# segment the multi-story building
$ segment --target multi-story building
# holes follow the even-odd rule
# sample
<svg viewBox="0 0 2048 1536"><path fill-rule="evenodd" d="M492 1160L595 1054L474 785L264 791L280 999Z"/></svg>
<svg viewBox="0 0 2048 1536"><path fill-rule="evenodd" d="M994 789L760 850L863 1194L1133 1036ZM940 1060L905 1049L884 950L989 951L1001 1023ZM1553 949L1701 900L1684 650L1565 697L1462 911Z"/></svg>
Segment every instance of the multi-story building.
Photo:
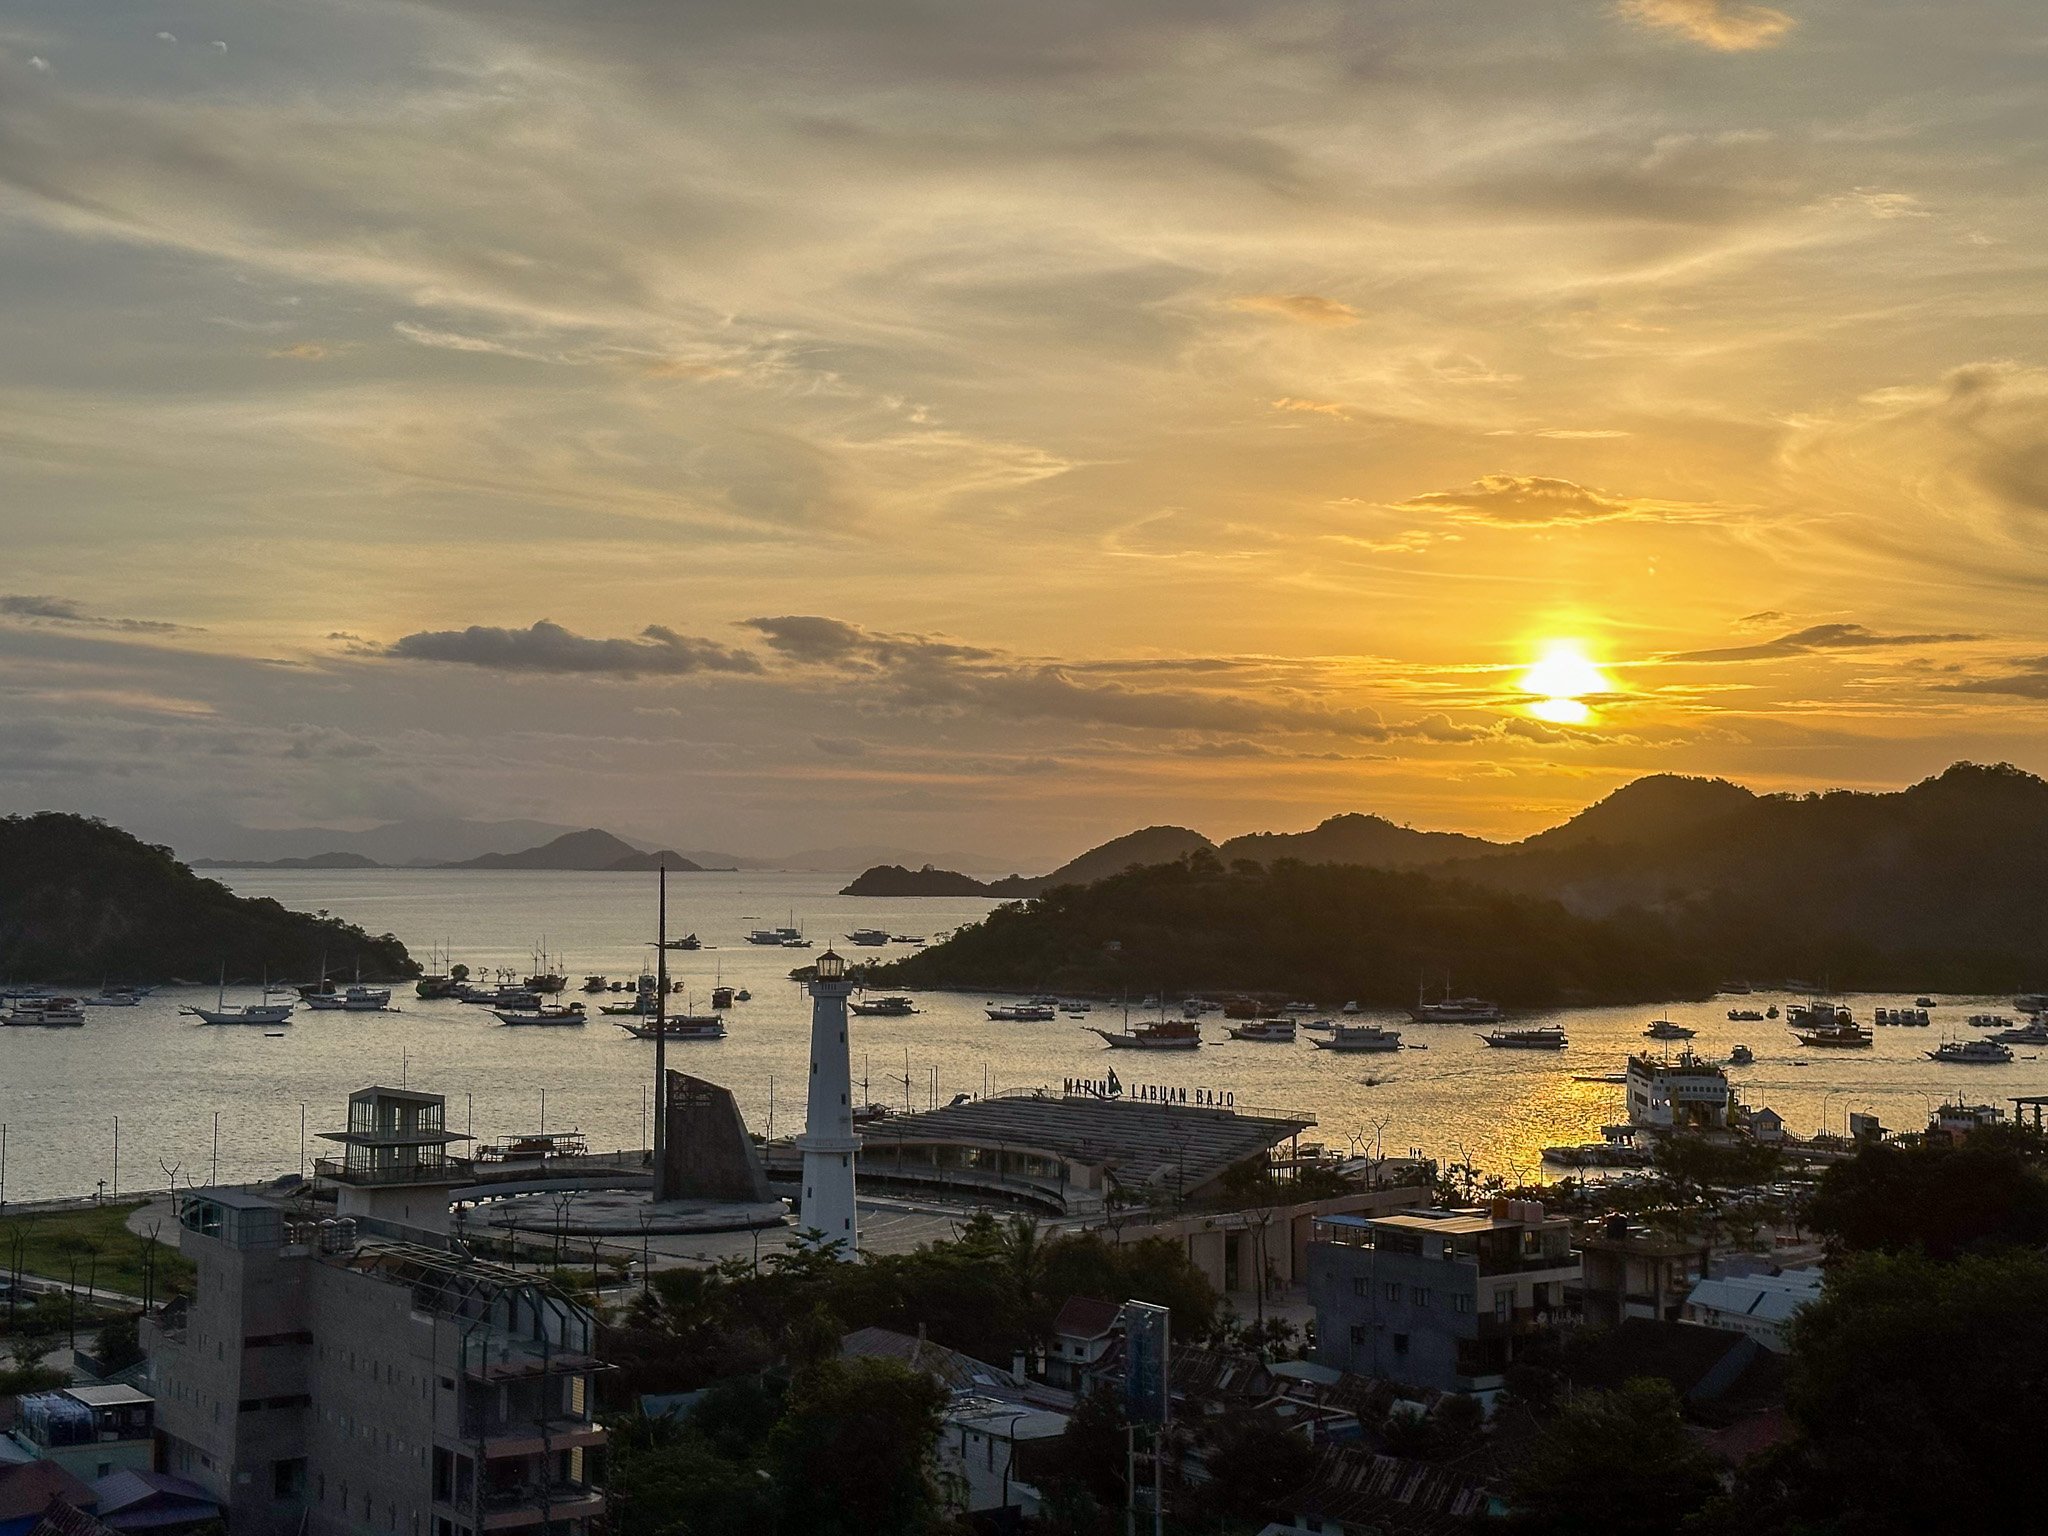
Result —
<svg viewBox="0 0 2048 1536"><path fill-rule="evenodd" d="M1583 1280L1581 1310L1586 1324L1612 1327L1631 1317L1668 1322L1677 1321L1694 1284L1708 1273L1710 1244L1630 1225L1624 1215L1609 1219L1598 1234L1580 1239Z"/></svg>
<svg viewBox="0 0 2048 1536"><path fill-rule="evenodd" d="M144 1324L167 1470L197 1483L226 1506L229 1536L463 1536L526 1531L581 1536L601 1513L604 1431L593 1422L594 1320L587 1311L535 1277L471 1258L443 1234L367 1218L312 1219L313 1207L246 1191L200 1188L179 1196L180 1251L197 1266L196 1295ZM383 1167L379 1187L389 1189L397 1170ZM437 1167L422 1170L429 1183L446 1177Z"/></svg>
<svg viewBox="0 0 2048 1536"><path fill-rule="evenodd" d="M1546 1214L1540 1202L1501 1199L1482 1209L1414 1210L1387 1216L1332 1216L1320 1220L1308 1254L1308 1289L1316 1314L1316 1358L1321 1364L1422 1388L1485 1394L1498 1390L1523 1341L1569 1320L1566 1289L1580 1280L1580 1262L1570 1245L1570 1222Z"/></svg>

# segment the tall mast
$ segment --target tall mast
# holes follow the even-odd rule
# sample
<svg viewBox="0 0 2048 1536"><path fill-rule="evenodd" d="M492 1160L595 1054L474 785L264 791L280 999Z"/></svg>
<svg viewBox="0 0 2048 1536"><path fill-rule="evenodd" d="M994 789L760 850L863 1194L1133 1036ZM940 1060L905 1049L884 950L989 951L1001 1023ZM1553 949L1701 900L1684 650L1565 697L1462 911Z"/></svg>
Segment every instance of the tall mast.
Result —
<svg viewBox="0 0 2048 1536"><path fill-rule="evenodd" d="M655 1037L655 1072L653 1154L653 1200L659 1203L668 1197L666 1166L667 1135L666 1110L665 1028L667 985L666 964L666 862L658 866L658 894L657 993L654 1017Z"/></svg>

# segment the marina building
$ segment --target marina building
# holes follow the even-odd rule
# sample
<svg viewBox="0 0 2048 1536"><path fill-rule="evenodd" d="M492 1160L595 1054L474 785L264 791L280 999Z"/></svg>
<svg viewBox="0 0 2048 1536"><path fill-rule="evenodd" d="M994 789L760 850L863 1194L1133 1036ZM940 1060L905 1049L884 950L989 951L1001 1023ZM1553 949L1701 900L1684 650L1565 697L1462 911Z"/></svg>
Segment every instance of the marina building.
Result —
<svg viewBox="0 0 2048 1536"><path fill-rule="evenodd" d="M196 1294L145 1321L143 1330L166 1469L225 1505L229 1536L463 1536L526 1531L582 1536L603 1512L604 1430L593 1421L594 1319L542 1280L473 1259L438 1233L366 1218L313 1219L314 1208L282 1197L225 1189L197 1189L178 1197L179 1248L197 1267Z"/></svg>
<svg viewBox="0 0 2048 1536"><path fill-rule="evenodd" d="M1337 1215L1320 1219L1308 1251L1308 1292L1316 1314L1315 1360L1320 1364L1424 1389L1489 1395L1504 1385L1504 1374L1525 1341L1569 1320L1568 1287L1575 1290L1581 1281L1580 1257L1571 1249L1569 1220L1547 1215L1541 1202L1497 1199L1481 1209L1413 1210L1382 1216Z"/></svg>

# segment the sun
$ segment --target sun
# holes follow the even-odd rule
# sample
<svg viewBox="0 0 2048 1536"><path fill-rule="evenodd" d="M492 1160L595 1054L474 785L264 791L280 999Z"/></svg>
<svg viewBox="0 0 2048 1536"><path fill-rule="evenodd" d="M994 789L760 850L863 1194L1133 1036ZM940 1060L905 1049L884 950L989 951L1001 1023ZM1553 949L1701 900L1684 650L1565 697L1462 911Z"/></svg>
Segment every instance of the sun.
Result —
<svg viewBox="0 0 2048 1536"><path fill-rule="evenodd" d="M1531 716L1553 724L1582 725L1592 718L1592 709L1583 701L1586 696L1612 692L1612 683L1599 666L1587 656L1582 642L1574 639L1557 639L1545 642L1537 659L1518 679L1518 687L1535 698L1524 707Z"/></svg>

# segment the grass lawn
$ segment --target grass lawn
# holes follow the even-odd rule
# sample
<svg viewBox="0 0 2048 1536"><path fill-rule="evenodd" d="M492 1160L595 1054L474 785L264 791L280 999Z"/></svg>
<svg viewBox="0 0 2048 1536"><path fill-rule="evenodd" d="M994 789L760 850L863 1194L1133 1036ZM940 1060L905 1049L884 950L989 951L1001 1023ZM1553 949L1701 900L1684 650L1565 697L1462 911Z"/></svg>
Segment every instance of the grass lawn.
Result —
<svg viewBox="0 0 2048 1536"><path fill-rule="evenodd" d="M143 1295L143 1263L148 1240L127 1230L123 1222L143 1202L120 1202L80 1210L0 1216L0 1274L11 1274L18 1265L21 1273L69 1283L75 1262L76 1283L83 1292L90 1271L95 1291L110 1290L137 1297ZM167 1221L156 1246L156 1293L160 1298L169 1284L190 1292L194 1267L177 1252L175 1224Z"/></svg>

